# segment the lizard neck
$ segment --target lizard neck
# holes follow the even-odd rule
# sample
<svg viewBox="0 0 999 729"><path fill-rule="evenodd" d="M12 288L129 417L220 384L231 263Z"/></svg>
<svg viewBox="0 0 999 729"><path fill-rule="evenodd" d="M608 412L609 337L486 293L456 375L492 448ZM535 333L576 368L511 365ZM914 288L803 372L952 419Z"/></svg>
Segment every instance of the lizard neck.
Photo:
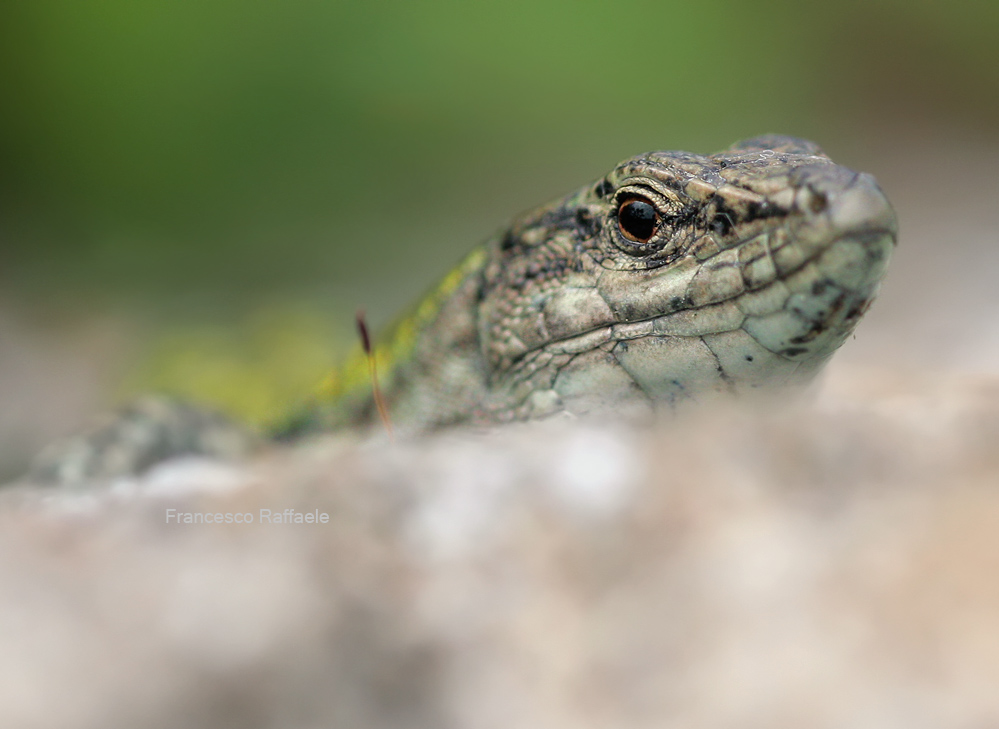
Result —
<svg viewBox="0 0 999 729"><path fill-rule="evenodd" d="M412 309L393 323L374 343L373 352L377 374L393 424L403 430L420 430L466 420L484 396L486 388L486 372L478 336L477 307L481 292L481 274L488 256L488 244L475 249L456 266ZM342 364L325 378L310 401L273 430L274 437L284 439L311 432L347 427L372 426L377 419L367 355L358 345Z"/></svg>

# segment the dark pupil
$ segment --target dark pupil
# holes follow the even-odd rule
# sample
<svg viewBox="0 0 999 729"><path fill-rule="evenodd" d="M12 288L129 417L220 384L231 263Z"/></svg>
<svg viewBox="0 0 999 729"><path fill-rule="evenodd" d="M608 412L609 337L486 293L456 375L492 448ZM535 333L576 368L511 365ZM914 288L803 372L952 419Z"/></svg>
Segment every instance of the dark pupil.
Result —
<svg viewBox="0 0 999 729"><path fill-rule="evenodd" d="M657 215L654 207L649 203L639 200L633 200L625 203L619 210L618 216L620 228L627 238L640 242L646 242L654 236L657 220Z"/></svg>

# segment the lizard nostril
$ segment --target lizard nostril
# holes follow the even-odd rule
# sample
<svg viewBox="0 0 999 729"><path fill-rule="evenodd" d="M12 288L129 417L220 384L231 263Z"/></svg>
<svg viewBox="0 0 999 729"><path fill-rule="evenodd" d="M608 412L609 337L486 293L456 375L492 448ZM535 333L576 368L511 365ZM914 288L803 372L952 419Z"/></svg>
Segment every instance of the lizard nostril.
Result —
<svg viewBox="0 0 999 729"><path fill-rule="evenodd" d="M826 194L822 192L811 190L811 195L808 204L809 210L814 214L819 214L826 210L828 206L828 198Z"/></svg>

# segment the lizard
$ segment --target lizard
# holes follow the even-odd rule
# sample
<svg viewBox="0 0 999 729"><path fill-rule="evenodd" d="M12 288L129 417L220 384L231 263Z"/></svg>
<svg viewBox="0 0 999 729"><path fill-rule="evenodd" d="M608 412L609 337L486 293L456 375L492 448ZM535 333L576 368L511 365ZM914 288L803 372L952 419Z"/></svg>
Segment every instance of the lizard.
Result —
<svg viewBox="0 0 999 729"><path fill-rule="evenodd" d="M640 417L689 402L804 384L811 380L852 332L876 296L898 237L896 213L873 177L835 164L815 143L789 136L767 135L741 141L714 155L662 150L626 159L604 176L566 196L524 214L465 257L414 309L390 327L372 348L391 421L401 432L415 434L458 425L484 425L568 415L611 413L621 417ZM187 405L158 402L131 408L82 439L78 438L42 458L35 470L41 480L64 482L134 471L174 453L228 453L241 449L240 435L221 419ZM366 354L359 351L325 380L311 400L278 423L269 435L284 440L320 431L376 428L378 415Z"/></svg>

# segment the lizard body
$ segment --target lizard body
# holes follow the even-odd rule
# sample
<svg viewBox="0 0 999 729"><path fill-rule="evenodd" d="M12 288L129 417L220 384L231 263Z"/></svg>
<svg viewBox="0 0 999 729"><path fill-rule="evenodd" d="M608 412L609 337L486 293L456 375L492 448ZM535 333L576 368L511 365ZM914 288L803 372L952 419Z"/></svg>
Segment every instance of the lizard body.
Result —
<svg viewBox="0 0 999 729"><path fill-rule="evenodd" d="M835 165L813 143L787 137L770 136L747 140L711 157L681 152L655 152L626 160L604 177L559 200L527 213L470 255L375 347L392 421L406 429L422 430L463 422L491 422L542 417L557 412L644 411L720 392L737 392L808 380L846 339L875 296L896 238L895 213L872 178ZM376 418L365 358L359 353L326 382L314 401L283 428L286 433L369 424Z"/></svg>
<svg viewBox="0 0 999 729"><path fill-rule="evenodd" d="M464 259L411 313L399 320L375 346L374 352L393 425L408 433L463 423L482 424L546 417L558 413L635 415L724 394L736 394L808 381L851 333L877 293L898 234L895 213L872 177L834 164L814 143L789 137L767 136L743 141L715 155L657 151L626 160L603 177L562 198L523 215ZM139 471L158 460L180 453L230 454L241 450L236 430L192 407L160 401L135 406L95 431L44 454L34 471L35 480L69 483ZM319 430L372 427L377 418L366 360L360 351L328 378L312 401L274 429L281 439Z"/></svg>

